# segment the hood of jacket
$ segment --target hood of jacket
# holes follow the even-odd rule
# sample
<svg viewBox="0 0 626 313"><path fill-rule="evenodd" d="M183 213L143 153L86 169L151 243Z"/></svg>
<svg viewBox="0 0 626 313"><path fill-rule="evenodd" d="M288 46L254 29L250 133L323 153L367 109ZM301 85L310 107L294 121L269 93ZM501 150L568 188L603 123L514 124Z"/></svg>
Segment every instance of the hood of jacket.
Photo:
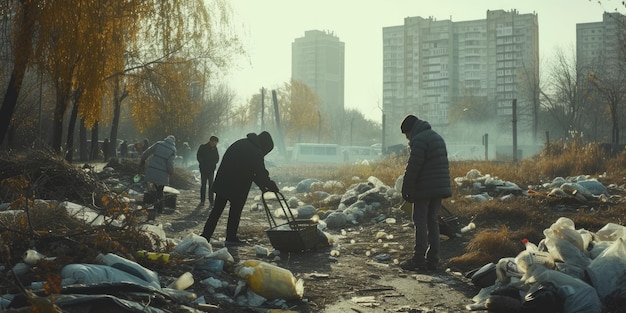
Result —
<svg viewBox="0 0 626 313"><path fill-rule="evenodd" d="M264 131L259 134L251 133L247 134L247 138L257 146L262 151L264 155L266 155L273 150L274 144L270 134L268 132Z"/></svg>
<svg viewBox="0 0 626 313"><path fill-rule="evenodd" d="M168 136L163 140L169 144L176 146L175 145L175 137L172 135L170 135Z"/></svg>
<svg viewBox="0 0 626 313"><path fill-rule="evenodd" d="M422 120L417 120L414 124L411 130L410 135L411 138L415 136L417 134L425 130L430 129L431 129L431 125L426 121Z"/></svg>

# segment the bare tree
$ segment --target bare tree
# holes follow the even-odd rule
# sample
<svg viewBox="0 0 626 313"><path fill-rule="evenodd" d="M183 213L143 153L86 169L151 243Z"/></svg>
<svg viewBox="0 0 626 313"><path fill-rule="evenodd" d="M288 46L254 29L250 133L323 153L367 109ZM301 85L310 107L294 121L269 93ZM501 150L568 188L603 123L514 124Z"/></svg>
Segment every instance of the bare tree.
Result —
<svg viewBox="0 0 626 313"><path fill-rule="evenodd" d="M537 142L538 134L538 126L540 107L540 91L542 88L542 82L539 73L539 65L535 63L535 66L530 66L522 60L523 64L517 75L519 90L520 94L528 101L529 105L527 108L530 112L526 113L530 115L530 119L532 134L532 138L533 142Z"/></svg>
<svg viewBox="0 0 626 313"><path fill-rule="evenodd" d="M588 89L582 88L585 82L579 76L580 74L573 49L570 55L566 55L562 49L556 49L555 58L548 72L548 77L545 88L541 88L542 103L545 109L550 115L564 133L576 132L581 133L585 130L584 123L589 121L589 115L585 114L589 100Z"/></svg>
<svg viewBox="0 0 626 313"><path fill-rule="evenodd" d="M206 141L212 134L216 133L226 125L228 113L233 109L235 101L235 94L233 90L226 85L221 84L209 89L209 94L203 101L203 105L197 119L196 118L194 128L197 129L197 134L201 139L197 143Z"/></svg>
<svg viewBox="0 0 626 313"><path fill-rule="evenodd" d="M590 82L595 89L595 94L600 98L604 100L610 113L611 123L611 144L619 144L620 140L620 114L623 110L622 106L624 105L626 97L626 70L624 62L619 62L619 66L617 68L604 66L597 71L591 71L588 78Z"/></svg>

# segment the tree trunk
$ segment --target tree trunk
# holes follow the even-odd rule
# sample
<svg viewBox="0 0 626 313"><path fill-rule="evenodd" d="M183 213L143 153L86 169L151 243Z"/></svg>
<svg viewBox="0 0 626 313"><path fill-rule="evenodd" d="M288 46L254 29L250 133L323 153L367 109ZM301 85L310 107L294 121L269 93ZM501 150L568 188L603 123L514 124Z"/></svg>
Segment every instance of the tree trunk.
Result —
<svg viewBox="0 0 626 313"><path fill-rule="evenodd" d="M16 107L18 98L29 59L32 53L32 40L34 32L34 28L35 14L31 7L39 4L25 1L20 1L22 7L20 11L23 15L15 17L19 20L16 26L16 33L13 51L20 51L14 54L13 67L0 112L0 145L3 141L7 134L12 117Z"/></svg>
<svg viewBox="0 0 626 313"><path fill-rule="evenodd" d="M63 128L63 121L66 108L67 105L66 100L65 93L57 87L56 90L57 93L54 114L52 130L52 148L58 155L61 151L62 140Z"/></svg>
<svg viewBox="0 0 626 313"><path fill-rule="evenodd" d="M77 99L74 104L68 125L67 135L66 150L66 154L65 158L67 162L71 163L73 160L73 153L74 131L76 123L78 112L79 103Z"/></svg>
<svg viewBox="0 0 626 313"><path fill-rule="evenodd" d="M99 158L99 149L98 134L99 124L97 121L93 126L91 131L91 135L90 160L93 161Z"/></svg>
<svg viewBox="0 0 626 313"><path fill-rule="evenodd" d="M112 148L112 152L116 152L117 144L117 138L119 126L120 117L121 113L121 104L124 99L128 94L126 90L120 91L120 81L119 77L115 77L115 85L113 97L114 103L114 115L112 121L110 136L111 144Z"/></svg>
<svg viewBox="0 0 626 313"><path fill-rule="evenodd" d="M88 148L86 144L87 142L87 131L83 119L81 119L79 131L79 157L81 162L87 162L89 158L88 157Z"/></svg>
<svg viewBox="0 0 626 313"><path fill-rule="evenodd" d="M612 143L616 145L619 144L619 128L617 116L614 116L613 120L612 131Z"/></svg>
<svg viewBox="0 0 626 313"><path fill-rule="evenodd" d="M0 109L0 144L3 142L8 132L11 119L16 106L17 102L18 95L21 88L22 79L18 80L16 76L20 74L14 70L11 75L11 76L4 99L2 107ZM23 78L23 73L21 75Z"/></svg>

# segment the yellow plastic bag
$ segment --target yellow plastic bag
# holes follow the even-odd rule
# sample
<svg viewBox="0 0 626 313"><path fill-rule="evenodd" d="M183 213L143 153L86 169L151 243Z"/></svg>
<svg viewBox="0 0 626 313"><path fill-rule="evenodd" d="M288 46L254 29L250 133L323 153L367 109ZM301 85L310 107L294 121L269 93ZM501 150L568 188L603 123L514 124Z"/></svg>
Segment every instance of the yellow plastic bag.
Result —
<svg viewBox="0 0 626 313"><path fill-rule="evenodd" d="M296 299L301 299L304 291L303 279L296 280L292 273L288 270L271 264L256 260L247 260L242 262L237 269L237 273L248 282L248 285L251 290L269 300L278 299L283 299L287 300Z"/></svg>

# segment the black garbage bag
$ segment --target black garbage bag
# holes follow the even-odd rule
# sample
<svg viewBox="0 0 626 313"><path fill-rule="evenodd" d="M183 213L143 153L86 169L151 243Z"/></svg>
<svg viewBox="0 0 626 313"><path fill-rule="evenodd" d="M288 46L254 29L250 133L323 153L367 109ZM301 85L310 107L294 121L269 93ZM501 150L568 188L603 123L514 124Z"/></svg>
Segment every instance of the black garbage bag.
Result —
<svg viewBox="0 0 626 313"><path fill-rule="evenodd" d="M626 276L622 275L617 282L614 290L604 298L603 305L603 313L619 313L626 312Z"/></svg>
<svg viewBox="0 0 626 313"><path fill-rule="evenodd" d="M565 300L558 294L557 287L551 283L540 284L537 289L526 294L524 301L520 310L521 313L564 313L563 305Z"/></svg>

